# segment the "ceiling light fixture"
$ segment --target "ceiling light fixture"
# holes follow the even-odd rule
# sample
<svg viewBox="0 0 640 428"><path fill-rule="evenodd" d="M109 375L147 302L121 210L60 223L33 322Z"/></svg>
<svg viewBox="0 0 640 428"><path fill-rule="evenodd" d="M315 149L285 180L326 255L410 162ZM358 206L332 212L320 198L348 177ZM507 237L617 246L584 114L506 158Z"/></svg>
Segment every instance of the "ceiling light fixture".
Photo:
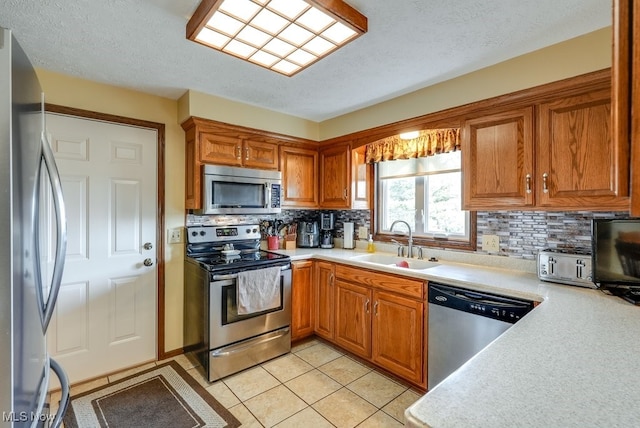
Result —
<svg viewBox="0 0 640 428"><path fill-rule="evenodd" d="M186 35L188 39L288 76L295 74L367 32L367 18L349 5L340 0L203 0L187 24Z"/></svg>

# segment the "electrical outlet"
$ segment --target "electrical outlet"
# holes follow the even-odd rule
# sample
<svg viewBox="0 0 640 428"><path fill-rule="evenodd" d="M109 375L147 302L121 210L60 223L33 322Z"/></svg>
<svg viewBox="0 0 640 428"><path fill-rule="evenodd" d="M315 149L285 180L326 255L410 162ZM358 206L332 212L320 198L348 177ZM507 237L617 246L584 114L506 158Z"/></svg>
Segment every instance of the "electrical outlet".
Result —
<svg viewBox="0 0 640 428"><path fill-rule="evenodd" d="M496 235L483 235L482 238L482 250L484 251L491 252L495 252L495 253L499 252L499 237Z"/></svg>
<svg viewBox="0 0 640 428"><path fill-rule="evenodd" d="M358 228L358 239L363 240L367 240L368 238L368 228L362 226Z"/></svg>
<svg viewBox="0 0 640 428"><path fill-rule="evenodd" d="M183 243L183 228L180 227L172 229L168 229L168 230L167 240L169 244Z"/></svg>

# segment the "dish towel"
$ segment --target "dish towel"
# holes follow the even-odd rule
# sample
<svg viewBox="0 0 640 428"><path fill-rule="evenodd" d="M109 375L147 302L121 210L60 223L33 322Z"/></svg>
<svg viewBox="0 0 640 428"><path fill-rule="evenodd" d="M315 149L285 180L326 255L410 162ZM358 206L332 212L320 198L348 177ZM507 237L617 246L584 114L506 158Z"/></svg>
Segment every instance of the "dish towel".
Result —
<svg viewBox="0 0 640 428"><path fill-rule="evenodd" d="M279 307L281 299L280 294L280 281L281 267L272 267L263 269L251 270L238 273L237 280L237 303L238 315L244 315Z"/></svg>

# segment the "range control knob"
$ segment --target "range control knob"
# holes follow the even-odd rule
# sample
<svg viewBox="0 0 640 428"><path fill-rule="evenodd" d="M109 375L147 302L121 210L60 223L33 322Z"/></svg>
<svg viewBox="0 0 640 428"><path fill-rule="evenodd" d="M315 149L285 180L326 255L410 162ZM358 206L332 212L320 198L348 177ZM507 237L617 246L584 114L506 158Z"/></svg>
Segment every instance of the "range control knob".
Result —
<svg viewBox="0 0 640 428"><path fill-rule="evenodd" d="M193 231L192 233L192 237L193 235L194 237L198 235L199 234L195 231Z"/></svg>
<svg viewBox="0 0 640 428"><path fill-rule="evenodd" d="M200 236L205 236L206 234L206 232L204 231L200 231Z"/></svg>

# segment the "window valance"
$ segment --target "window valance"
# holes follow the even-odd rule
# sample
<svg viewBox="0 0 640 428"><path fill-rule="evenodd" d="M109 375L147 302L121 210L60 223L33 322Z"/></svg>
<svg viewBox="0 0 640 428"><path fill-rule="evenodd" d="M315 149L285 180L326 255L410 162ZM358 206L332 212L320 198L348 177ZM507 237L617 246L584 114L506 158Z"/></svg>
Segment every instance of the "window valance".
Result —
<svg viewBox="0 0 640 428"><path fill-rule="evenodd" d="M418 137L410 139L401 139L399 135L389 137L366 145L365 158L366 163L374 163L383 161L414 158L431 156L436 154L454 151L461 149L460 140L460 128L451 128L449 129L440 129L424 130L420 131Z"/></svg>

